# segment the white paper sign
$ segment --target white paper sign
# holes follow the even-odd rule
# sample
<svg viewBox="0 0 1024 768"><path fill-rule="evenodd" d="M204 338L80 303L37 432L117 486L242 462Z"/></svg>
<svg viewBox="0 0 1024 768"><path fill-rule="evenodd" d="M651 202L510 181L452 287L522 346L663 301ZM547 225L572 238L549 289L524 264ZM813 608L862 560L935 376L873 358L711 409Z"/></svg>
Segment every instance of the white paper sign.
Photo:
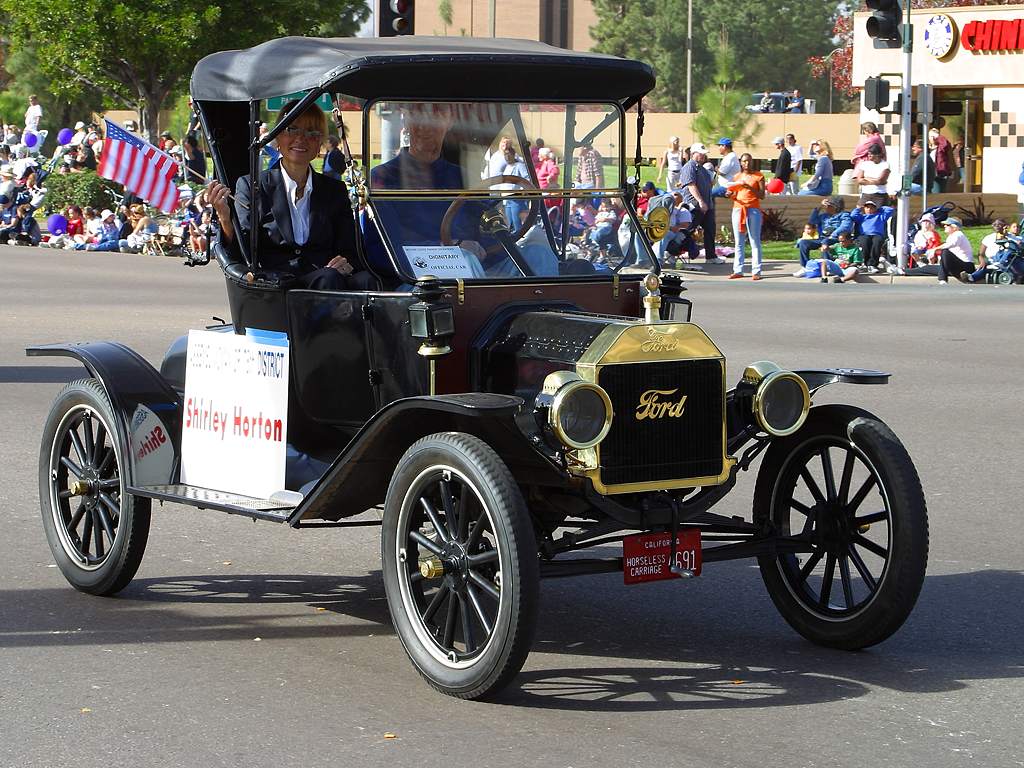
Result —
<svg viewBox="0 0 1024 768"><path fill-rule="evenodd" d="M247 335L191 330L188 337L182 443L182 483L262 498L284 489L287 425L289 354L287 336L272 332L248 330Z"/></svg>
<svg viewBox="0 0 1024 768"><path fill-rule="evenodd" d="M416 277L431 275L441 278L454 277L469 278L485 276L476 257L458 246L428 245L426 246L404 246L405 253Z"/></svg>

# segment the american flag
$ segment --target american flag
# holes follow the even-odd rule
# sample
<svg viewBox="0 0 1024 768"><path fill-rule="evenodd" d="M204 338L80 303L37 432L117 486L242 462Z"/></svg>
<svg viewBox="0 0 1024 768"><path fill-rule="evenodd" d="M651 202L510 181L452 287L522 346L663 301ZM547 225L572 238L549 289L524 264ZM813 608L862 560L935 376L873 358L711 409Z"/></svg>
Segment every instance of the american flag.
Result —
<svg viewBox="0 0 1024 768"><path fill-rule="evenodd" d="M179 191L174 181L180 171L179 164L168 155L139 137L126 131L109 120L105 120L106 128L103 149L98 171L100 176L122 184L126 189L167 213L172 212L178 203Z"/></svg>

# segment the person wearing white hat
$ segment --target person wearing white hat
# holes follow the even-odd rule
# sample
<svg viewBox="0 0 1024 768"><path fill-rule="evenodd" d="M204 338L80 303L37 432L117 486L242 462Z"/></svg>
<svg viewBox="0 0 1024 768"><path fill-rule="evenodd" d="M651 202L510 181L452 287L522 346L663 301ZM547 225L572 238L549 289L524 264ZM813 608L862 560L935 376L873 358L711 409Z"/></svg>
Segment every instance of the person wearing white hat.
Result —
<svg viewBox="0 0 1024 768"><path fill-rule="evenodd" d="M6 196L12 200L14 199L14 191L16 187L15 176L12 168L9 164L0 165L0 195Z"/></svg>
<svg viewBox="0 0 1024 768"><path fill-rule="evenodd" d="M726 263L715 254L715 226L714 199L712 195L712 175L703 166L708 157L708 148L702 143L698 142L690 145L690 160L684 165L680 174L680 184L682 188L684 201L692 211L694 227L703 227L705 257L707 262L717 264Z"/></svg>
<svg viewBox="0 0 1024 768"><path fill-rule="evenodd" d="M87 133L85 123L79 120L74 126L75 133L69 143L69 146L76 147L80 146L85 141Z"/></svg>
<svg viewBox="0 0 1024 768"><path fill-rule="evenodd" d="M96 236L96 242L88 243L80 243L75 246L75 250L98 251L118 251L120 246L120 227L117 222L114 213L109 209L104 209L100 215L101 223Z"/></svg>

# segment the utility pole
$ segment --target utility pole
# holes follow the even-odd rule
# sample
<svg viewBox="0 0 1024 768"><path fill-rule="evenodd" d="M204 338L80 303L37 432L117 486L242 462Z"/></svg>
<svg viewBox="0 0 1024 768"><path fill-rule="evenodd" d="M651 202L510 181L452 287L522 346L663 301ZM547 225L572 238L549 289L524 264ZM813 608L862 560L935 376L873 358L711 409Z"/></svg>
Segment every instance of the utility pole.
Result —
<svg viewBox="0 0 1024 768"><path fill-rule="evenodd" d="M911 0L904 0L904 23L901 32L904 59L903 64L900 142L902 181L899 196L896 242L898 264L901 269L906 267L910 249L908 238L911 193L911 159L912 99L913 92L911 77L911 70L913 46L913 29L911 23Z"/></svg>
<svg viewBox="0 0 1024 768"><path fill-rule="evenodd" d="M687 33L687 62L686 85L686 113L692 113L691 94L692 56L692 49L693 45L692 34L692 18L693 0L688 0Z"/></svg>

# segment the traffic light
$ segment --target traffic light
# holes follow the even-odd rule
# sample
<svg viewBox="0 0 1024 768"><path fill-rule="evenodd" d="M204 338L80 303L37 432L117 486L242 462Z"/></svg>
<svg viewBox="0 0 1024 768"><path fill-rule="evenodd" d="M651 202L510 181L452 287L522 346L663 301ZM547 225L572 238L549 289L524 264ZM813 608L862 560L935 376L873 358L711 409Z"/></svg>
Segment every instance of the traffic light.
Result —
<svg viewBox="0 0 1024 768"><path fill-rule="evenodd" d="M864 105L866 109L879 111L885 108L890 104L890 85L887 80L880 78L866 78L864 85Z"/></svg>
<svg viewBox="0 0 1024 768"><path fill-rule="evenodd" d="M378 37L402 36L414 34L414 0L377 0L377 9L376 16Z"/></svg>
<svg viewBox="0 0 1024 768"><path fill-rule="evenodd" d="M874 48L899 48L902 44L901 26L903 9L901 0L866 0L867 8L874 13L866 20L866 30L869 37L873 39Z"/></svg>

